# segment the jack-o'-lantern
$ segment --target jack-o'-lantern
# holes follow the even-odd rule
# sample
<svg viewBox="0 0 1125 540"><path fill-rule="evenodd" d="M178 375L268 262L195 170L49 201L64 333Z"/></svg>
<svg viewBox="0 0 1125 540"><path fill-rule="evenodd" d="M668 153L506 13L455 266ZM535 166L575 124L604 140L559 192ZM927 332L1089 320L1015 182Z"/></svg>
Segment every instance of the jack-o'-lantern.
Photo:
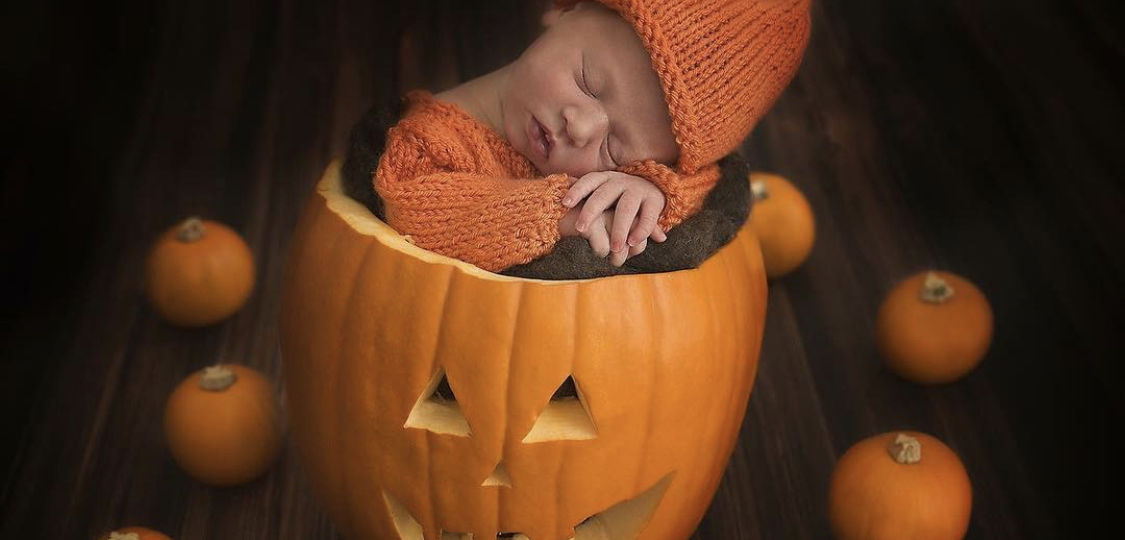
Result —
<svg viewBox="0 0 1125 540"><path fill-rule="evenodd" d="M755 376L764 320L766 280L757 239L746 230L695 270L568 281L546 281L505 277L416 247L342 193L337 165L329 167L300 219L290 247L281 310L280 327L290 429L311 485L338 528L349 538L459 539L520 538L535 540L654 538L686 538L696 528L715 492L737 436Z"/></svg>

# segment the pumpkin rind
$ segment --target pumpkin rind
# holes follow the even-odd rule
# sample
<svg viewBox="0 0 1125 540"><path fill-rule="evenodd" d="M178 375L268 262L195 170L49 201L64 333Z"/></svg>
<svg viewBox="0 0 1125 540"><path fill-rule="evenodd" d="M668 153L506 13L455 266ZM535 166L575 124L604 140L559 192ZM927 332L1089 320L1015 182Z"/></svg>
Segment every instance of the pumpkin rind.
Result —
<svg viewBox="0 0 1125 540"><path fill-rule="evenodd" d="M201 376L207 371L195 372L180 383L169 397L165 409L164 430L170 452L181 468L198 481L214 486L234 486L253 480L264 473L276 459L281 445L281 430L272 383L260 373L246 366L231 364L222 364L235 375L234 383L222 390L210 390L200 387Z"/></svg>
<svg viewBox="0 0 1125 540"><path fill-rule="evenodd" d="M245 242L234 230L219 222L190 218L182 223L167 229L154 243L147 257L145 286L146 294L153 309L171 324L188 327L199 327L216 323L232 315L245 303L252 291L255 279L253 255ZM190 241L183 233L189 221L202 228L191 231Z"/></svg>
<svg viewBox="0 0 1125 540"><path fill-rule="evenodd" d="M949 272L934 271L918 273L900 282L890 291L878 310L875 325L877 347L889 369L903 378L919 384L943 384L959 379L976 367L985 356L990 346L993 330L993 314L986 296L969 280ZM941 302L924 300L922 292L929 274L943 281L952 289L952 294Z"/></svg>
<svg viewBox="0 0 1125 540"><path fill-rule="evenodd" d="M778 175L764 172L753 172L749 175L755 200L748 221L748 226L757 234L761 247L764 264L768 278L777 278L792 272L808 258L815 242L815 218L807 199L790 181Z"/></svg>
<svg viewBox="0 0 1125 540"><path fill-rule="evenodd" d="M519 532L535 540L571 538L578 523L671 478L641 538L687 538L698 524L717 486L738 434L756 372L766 301L765 275L756 238L745 230L697 270L572 281L544 281L504 277L413 246L341 191L337 164L332 164L308 202L292 240L286 271L280 325L290 430L311 485L339 529L349 538L396 538L395 525L383 502L389 496L408 511L429 539L451 531L492 539L498 532ZM572 376L597 432L593 439L522 442L557 388ZM470 430L468 437L403 427L415 404L438 370L443 368ZM511 485L481 485L502 463Z"/></svg>
<svg viewBox="0 0 1125 540"><path fill-rule="evenodd" d="M833 532L836 540L894 540L906 538L918 540L954 540L963 538L968 529L972 503L972 491L969 478L959 457L941 441L927 434L910 431L897 431L877 435L856 443L837 462L830 481L828 507ZM921 457L919 463L898 464L887 450L900 433L920 441Z"/></svg>

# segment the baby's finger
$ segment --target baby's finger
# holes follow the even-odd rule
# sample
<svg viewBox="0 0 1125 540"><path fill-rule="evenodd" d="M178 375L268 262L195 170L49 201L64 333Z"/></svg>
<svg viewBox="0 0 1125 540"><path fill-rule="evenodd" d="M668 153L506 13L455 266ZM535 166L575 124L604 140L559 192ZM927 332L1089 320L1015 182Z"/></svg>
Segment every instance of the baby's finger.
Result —
<svg viewBox="0 0 1125 540"><path fill-rule="evenodd" d="M588 242L592 250L598 257L603 258L610 254L610 247L609 236L604 223L599 220L592 224L590 234L586 236Z"/></svg>
<svg viewBox="0 0 1125 540"><path fill-rule="evenodd" d="M600 258L604 258L612 253L610 247L608 234L601 232L603 233L594 234L588 239L592 251Z"/></svg>
<svg viewBox="0 0 1125 540"><path fill-rule="evenodd" d="M654 200L650 198L644 200L640 206L640 213L629 237L629 243L632 245L653 234L654 230L657 229L657 223L661 209L659 204L657 204L658 200Z"/></svg>
<svg viewBox="0 0 1125 540"><path fill-rule="evenodd" d="M611 234L611 249L618 251L622 250L626 245L627 238L632 224L643 199L643 196L639 196L634 193L626 192L617 201ZM629 242L630 246L637 242ZM647 231L644 236L648 235Z"/></svg>
<svg viewBox="0 0 1125 540"><path fill-rule="evenodd" d="M574 206L600 186L609 180L610 176L601 171L585 174L572 184L564 196L562 201L563 205L569 208Z"/></svg>
<svg viewBox="0 0 1125 540"><path fill-rule="evenodd" d="M667 240L667 235L659 225L657 225L652 232L649 237L653 239L656 243L661 243Z"/></svg>
<svg viewBox="0 0 1125 540"><path fill-rule="evenodd" d="M618 251L611 251L609 258L609 262L615 267L619 267L623 265L628 256L629 249L623 249Z"/></svg>
<svg viewBox="0 0 1125 540"><path fill-rule="evenodd" d="M619 185L610 183L598 187L586 200L576 221L576 227L578 231L585 232L585 228L592 223L595 218L600 215L611 206L621 195L623 188Z"/></svg>
<svg viewBox="0 0 1125 540"><path fill-rule="evenodd" d="M646 249L647 245L647 237L635 245L629 248L628 257L631 258L641 253Z"/></svg>

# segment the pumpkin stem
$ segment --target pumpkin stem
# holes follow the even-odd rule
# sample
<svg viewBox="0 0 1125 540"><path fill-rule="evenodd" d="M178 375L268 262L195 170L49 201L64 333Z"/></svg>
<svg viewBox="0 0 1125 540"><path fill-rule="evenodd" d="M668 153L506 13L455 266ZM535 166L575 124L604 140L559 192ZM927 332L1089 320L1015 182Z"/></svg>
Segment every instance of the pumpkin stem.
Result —
<svg viewBox="0 0 1125 540"><path fill-rule="evenodd" d="M951 285L931 270L926 276L922 287L920 291L920 299L926 303L941 304L953 297L955 291Z"/></svg>
<svg viewBox="0 0 1125 540"><path fill-rule="evenodd" d="M121 533L116 531L112 531L108 536L107 540L140 540L140 537L138 533L134 532Z"/></svg>
<svg viewBox="0 0 1125 540"><path fill-rule="evenodd" d="M752 200L757 201L767 199L771 196L765 181L757 180L751 182L750 186L751 188Z"/></svg>
<svg viewBox="0 0 1125 540"><path fill-rule="evenodd" d="M916 438L903 433L899 433L888 447L888 451L894 460L900 464L915 464L920 462L921 458L921 442Z"/></svg>
<svg viewBox="0 0 1125 540"><path fill-rule="evenodd" d="M224 391L235 383L237 379L237 374L229 368L218 363L217 365L205 367L199 381L199 386L204 390L218 392Z"/></svg>
<svg viewBox="0 0 1125 540"><path fill-rule="evenodd" d="M203 222L198 216L192 216L181 222L177 231L177 239L186 243L194 242L200 239L204 234L205 230Z"/></svg>

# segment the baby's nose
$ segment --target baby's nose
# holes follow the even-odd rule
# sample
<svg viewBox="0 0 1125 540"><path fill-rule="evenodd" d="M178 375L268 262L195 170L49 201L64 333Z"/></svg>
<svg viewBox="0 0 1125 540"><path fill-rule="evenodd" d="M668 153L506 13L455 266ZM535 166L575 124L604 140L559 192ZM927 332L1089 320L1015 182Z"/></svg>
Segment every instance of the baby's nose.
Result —
<svg viewBox="0 0 1125 540"><path fill-rule="evenodd" d="M608 125L608 118L603 110L593 107L582 109L578 107L570 107L564 113L564 117L567 121L566 128L567 135L574 146L583 147L592 142L600 141Z"/></svg>

